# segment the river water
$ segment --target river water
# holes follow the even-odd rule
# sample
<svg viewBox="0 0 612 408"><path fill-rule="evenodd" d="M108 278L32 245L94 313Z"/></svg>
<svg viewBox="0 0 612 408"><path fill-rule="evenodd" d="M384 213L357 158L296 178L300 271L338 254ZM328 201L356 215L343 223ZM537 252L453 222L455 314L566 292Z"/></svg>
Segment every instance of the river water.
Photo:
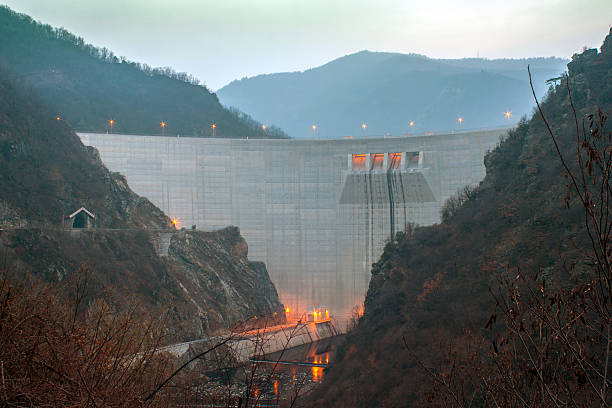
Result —
<svg viewBox="0 0 612 408"><path fill-rule="evenodd" d="M326 366L333 363L334 349L340 338L336 337L307 344L283 351L269 354L260 358L255 362L250 362L228 371L220 371L214 374L206 386L211 395L218 396L205 402L201 400L199 407L228 406L228 399L232 401L229 406L243 406L248 399L248 407L291 407L308 393L315 392L316 386L324 379Z"/></svg>

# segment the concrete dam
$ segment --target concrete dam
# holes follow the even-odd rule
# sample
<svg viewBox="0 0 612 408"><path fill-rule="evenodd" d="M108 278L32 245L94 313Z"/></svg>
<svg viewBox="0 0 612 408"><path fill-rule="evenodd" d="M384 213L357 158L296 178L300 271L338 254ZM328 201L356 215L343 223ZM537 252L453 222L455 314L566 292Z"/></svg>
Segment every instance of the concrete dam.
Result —
<svg viewBox="0 0 612 408"><path fill-rule="evenodd" d="M323 140L262 140L148 136L79 133L82 143L97 148L104 163L111 171L123 173L136 193L146 197L169 215L178 219L180 227L214 230L230 225L238 226L249 244L249 259L265 262L282 301L294 313L300 315L309 307L327 306L341 323L349 317L353 309L362 305L369 281L371 264L377 260L390 237L410 223L428 225L439 222L441 207L446 199L462 187L480 182L485 174L483 159L486 152L494 147L507 129L479 131L404 137Z"/></svg>

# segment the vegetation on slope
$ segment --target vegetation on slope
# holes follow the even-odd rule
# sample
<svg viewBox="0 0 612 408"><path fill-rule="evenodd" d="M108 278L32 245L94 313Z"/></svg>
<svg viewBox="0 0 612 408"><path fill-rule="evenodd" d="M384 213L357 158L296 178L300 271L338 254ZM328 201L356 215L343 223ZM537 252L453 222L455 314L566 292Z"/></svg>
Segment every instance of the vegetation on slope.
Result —
<svg viewBox="0 0 612 408"><path fill-rule="evenodd" d="M270 138L287 137L280 129L270 126L263 130L261 124L237 110L228 110L221 106L216 96L194 78L184 73L177 73L169 68L152 68L116 56L106 48L96 48L62 28L56 28L36 22L26 15L15 13L7 7L0 6L0 64L36 89L43 101L56 109L53 116L59 115L75 129L85 131L110 131L109 120L114 119L113 132L118 133L162 134L161 121L166 122L165 135L213 136L212 123L216 124L215 137L246 138Z"/></svg>
<svg viewBox="0 0 612 408"><path fill-rule="evenodd" d="M157 353L163 330L163 318L153 319L132 305L121 311L114 309L104 298L88 305L82 300L87 289L87 275L80 275L78 279L62 286L39 284L27 287L10 283L5 274L0 274L0 400L3 407L69 407L80 406L133 407L142 406L145 398L168 374L173 362L167 356ZM148 407L168 406L155 399Z"/></svg>
<svg viewBox="0 0 612 408"><path fill-rule="evenodd" d="M449 131L459 129L458 116L463 118L462 128L469 129L497 126L506 126L530 111L533 107L525 67L530 63L536 76L536 91L540 94L546 91L545 80L560 75L567 61L556 58L538 58L514 60L493 60L479 59L439 60L413 54L381 53L364 51L337 59L322 66L302 72L270 74L236 80L216 92L224 105L233 106L262 120L278 124L294 138L307 138L313 136L311 125L317 124L317 138L338 138L348 135L352 136L415 133L430 131ZM512 110L512 121L505 118L503 113ZM367 125L365 132L361 129L362 122Z"/></svg>
<svg viewBox="0 0 612 408"><path fill-rule="evenodd" d="M610 296L593 295L606 276L590 254L594 253L585 224L585 207L575 193L567 198L568 180L542 118L537 115L521 122L485 160L487 177L463 205L450 212L442 224L408 231L386 246L384 253L372 269L372 278L365 304L365 312L354 332L349 334L312 406L557 406L564 401L570 406L609 406L610 399L605 356L610 337L601 327L609 327ZM590 49L572 57L568 79L579 121L584 118L586 140L601 134L602 150L609 158L609 128L597 127L598 115L586 116L600 109L604 112L612 111L612 29L599 52ZM580 174L576 153L576 126L566 85L558 85L550 90L542 107L571 170ZM610 225L609 205L602 214L608 229ZM588 145L578 141L585 158ZM521 344L528 334L535 344ZM583 348L577 355L571 341ZM541 365L529 360L532 351ZM594 169L594 179L601 179L601 173ZM601 386L588 386L592 379ZM580 368L588 362L591 369ZM555 319L563 323L560 329Z"/></svg>

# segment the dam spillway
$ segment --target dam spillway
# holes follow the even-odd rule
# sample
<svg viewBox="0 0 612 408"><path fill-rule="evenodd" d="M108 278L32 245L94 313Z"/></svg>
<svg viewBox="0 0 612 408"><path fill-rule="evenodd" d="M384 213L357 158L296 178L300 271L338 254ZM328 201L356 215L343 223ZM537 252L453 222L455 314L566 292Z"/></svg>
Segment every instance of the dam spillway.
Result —
<svg viewBox="0 0 612 408"><path fill-rule="evenodd" d="M431 225L440 221L440 209L446 199L462 187L480 182L485 174L483 159L486 152L494 147L507 129L491 130L422 136L331 140L225 139L78 133L84 144L95 147L109 170L123 174L134 191L150 200L167 214L178 219L181 227L212 230L234 225L239 227L249 246L249 259L265 262L283 303L300 314L310 307L326 305L341 322L350 315L353 308L362 304L369 282L371 264L377 260L393 232L402 231L407 224Z"/></svg>

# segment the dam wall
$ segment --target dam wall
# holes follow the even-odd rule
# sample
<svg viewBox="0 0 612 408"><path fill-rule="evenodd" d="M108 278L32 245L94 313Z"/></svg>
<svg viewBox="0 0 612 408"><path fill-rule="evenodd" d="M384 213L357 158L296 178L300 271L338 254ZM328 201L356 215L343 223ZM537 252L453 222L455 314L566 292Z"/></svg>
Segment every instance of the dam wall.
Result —
<svg viewBox="0 0 612 408"><path fill-rule="evenodd" d="M493 130L422 136L362 139L316 140L265 140L196 138L79 133L82 143L97 148L104 163L110 170L125 175L131 188L138 194L146 197L170 216L177 218L181 227L214 230L230 225L238 226L249 245L249 259L265 262L282 302L299 316L309 307L324 305L329 307L340 323L350 316L352 309L362 304L369 282L371 264L377 260L390 237L410 223L428 225L439 222L441 205L460 188L480 182L485 174L483 159L485 153L496 145L507 130Z"/></svg>

